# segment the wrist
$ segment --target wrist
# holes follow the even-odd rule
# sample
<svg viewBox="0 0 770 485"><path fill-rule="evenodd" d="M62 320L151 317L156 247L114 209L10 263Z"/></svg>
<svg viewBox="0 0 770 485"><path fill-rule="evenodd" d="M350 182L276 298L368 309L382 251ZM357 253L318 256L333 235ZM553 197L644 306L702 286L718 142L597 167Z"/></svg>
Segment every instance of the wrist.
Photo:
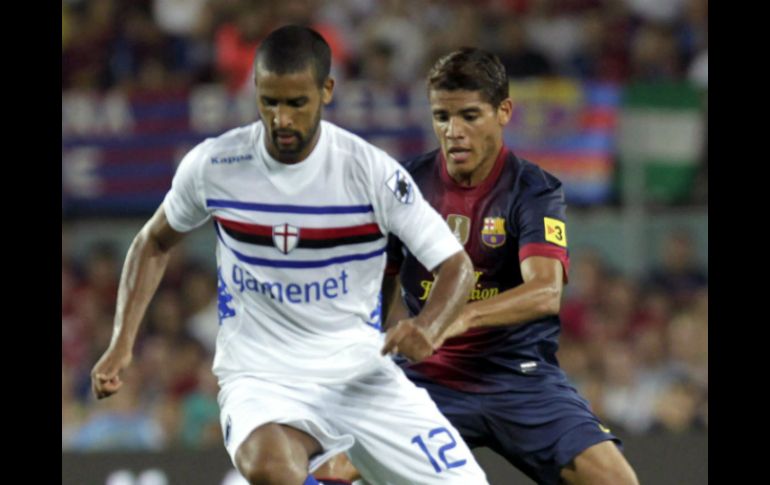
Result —
<svg viewBox="0 0 770 485"><path fill-rule="evenodd" d="M441 332L440 326L434 321L430 321L422 319L418 316L413 320L413 324L420 329L427 339L432 345L436 345L435 344Z"/></svg>
<svg viewBox="0 0 770 485"><path fill-rule="evenodd" d="M133 346L133 340L126 337L117 337L112 340L109 346L110 350L114 353L125 355L131 355Z"/></svg>

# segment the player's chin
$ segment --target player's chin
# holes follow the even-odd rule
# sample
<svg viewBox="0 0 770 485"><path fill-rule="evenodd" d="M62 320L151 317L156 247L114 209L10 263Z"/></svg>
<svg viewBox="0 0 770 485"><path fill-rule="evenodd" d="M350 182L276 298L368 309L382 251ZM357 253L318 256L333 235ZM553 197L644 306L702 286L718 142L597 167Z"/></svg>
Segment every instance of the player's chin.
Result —
<svg viewBox="0 0 770 485"><path fill-rule="evenodd" d="M451 176L464 178L470 176L473 172L475 165L469 160L461 162L450 161L447 165L447 169Z"/></svg>
<svg viewBox="0 0 770 485"><path fill-rule="evenodd" d="M278 153L282 155L285 155L289 156L294 155L298 155L301 150L297 147L295 146L291 146L287 147L287 146L278 145L277 148Z"/></svg>

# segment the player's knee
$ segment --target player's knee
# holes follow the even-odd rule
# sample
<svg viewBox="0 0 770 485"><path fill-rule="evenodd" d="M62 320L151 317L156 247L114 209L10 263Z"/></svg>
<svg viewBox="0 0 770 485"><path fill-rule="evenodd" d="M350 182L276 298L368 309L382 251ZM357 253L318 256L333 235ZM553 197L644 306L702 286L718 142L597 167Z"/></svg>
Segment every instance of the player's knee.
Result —
<svg viewBox="0 0 770 485"><path fill-rule="evenodd" d="M307 470L301 469L296 462L285 457L267 454L261 455L249 462L239 462L239 468L242 474L251 485L276 485L292 483L302 483L305 479L307 475Z"/></svg>
<svg viewBox="0 0 770 485"><path fill-rule="evenodd" d="M606 468L600 473L599 478L596 482L591 482L601 485L639 485L636 475L631 467L626 463L617 463Z"/></svg>
<svg viewBox="0 0 770 485"><path fill-rule="evenodd" d="M307 475L307 469L290 454L284 452L279 448L267 446L261 446L257 443L245 443L238 451L236 455L236 462L238 469L251 485L274 485L290 483L302 483Z"/></svg>
<svg viewBox="0 0 770 485"><path fill-rule="evenodd" d="M588 483L599 485L639 485L635 472L624 458L621 456L602 463L589 475L592 475L581 482Z"/></svg>
<svg viewBox="0 0 770 485"><path fill-rule="evenodd" d="M562 471L563 482L569 485L581 485L585 484L598 485L639 485L635 472L625 458L614 445L609 442L605 442L594 446L580 454L566 467Z"/></svg>

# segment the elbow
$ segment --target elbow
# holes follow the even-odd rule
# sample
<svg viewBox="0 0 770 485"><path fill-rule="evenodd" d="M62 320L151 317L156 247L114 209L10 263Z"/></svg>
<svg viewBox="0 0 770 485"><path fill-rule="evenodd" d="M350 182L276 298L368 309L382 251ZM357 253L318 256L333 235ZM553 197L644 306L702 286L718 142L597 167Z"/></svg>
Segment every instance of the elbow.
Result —
<svg viewBox="0 0 770 485"><path fill-rule="evenodd" d="M135 252L152 256L167 254L170 248L164 247L158 239L153 234L149 227L145 227L139 231L132 242L131 249Z"/></svg>
<svg viewBox="0 0 770 485"><path fill-rule="evenodd" d="M543 290L543 297L541 307L541 311L544 316L550 316L557 315L560 313L562 298L562 289L555 285L546 285Z"/></svg>
<svg viewBox="0 0 770 485"><path fill-rule="evenodd" d="M144 228L138 232L133 239L130 246L130 250L135 251L140 251L144 250L147 246L149 241L149 234L148 229Z"/></svg>

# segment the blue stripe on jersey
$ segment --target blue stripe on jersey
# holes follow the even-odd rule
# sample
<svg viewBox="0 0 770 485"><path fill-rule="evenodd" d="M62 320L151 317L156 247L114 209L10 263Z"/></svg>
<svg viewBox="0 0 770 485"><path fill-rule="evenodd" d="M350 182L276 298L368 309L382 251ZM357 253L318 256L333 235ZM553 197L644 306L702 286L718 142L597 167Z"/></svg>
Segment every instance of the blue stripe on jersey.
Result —
<svg viewBox="0 0 770 485"><path fill-rule="evenodd" d="M223 245L229 249L239 260L252 265L279 268L296 269L317 268L353 261L365 260L373 258L385 253L387 248L387 244L376 250L366 253L339 256L322 260L312 260L290 261L275 260L250 256L243 254L228 246L224 240L220 230L219 225L216 221L214 225L216 233Z"/></svg>
<svg viewBox="0 0 770 485"><path fill-rule="evenodd" d="M370 259L385 253L387 245L368 253L339 256L323 260L293 261L270 260L270 259L254 257L245 255L231 248L229 248L239 260L252 265L279 268L287 268L302 269L323 267L353 261Z"/></svg>
<svg viewBox="0 0 770 485"><path fill-rule="evenodd" d="M255 211L279 213L310 214L342 214L365 213L373 212L373 205L337 206L315 206L283 205L243 202L218 199L206 199L207 207L231 208Z"/></svg>

